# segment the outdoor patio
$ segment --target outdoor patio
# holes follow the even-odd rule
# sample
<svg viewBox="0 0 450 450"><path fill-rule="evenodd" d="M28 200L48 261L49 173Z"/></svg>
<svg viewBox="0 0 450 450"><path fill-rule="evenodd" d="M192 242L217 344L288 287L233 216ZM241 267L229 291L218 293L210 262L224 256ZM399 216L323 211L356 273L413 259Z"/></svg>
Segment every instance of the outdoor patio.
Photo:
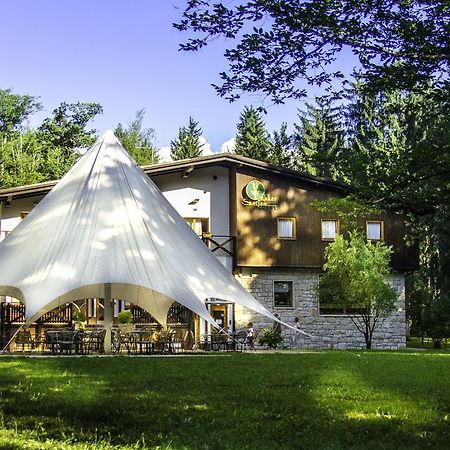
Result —
<svg viewBox="0 0 450 450"><path fill-rule="evenodd" d="M150 327L144 327L127 332L123 332L119 329L112 329L111 334L111 354L122 355L176 354L198 352L241 352L250 348L247 342L246 332L242 330L232 334L226 334L217 332L204 334L196 341L192 331L181 329L160 330ZM41 334L33 335L30 330L20 330L6 352L13 354L36 355L96 355L105 354L105 339L107 331L103 328L98 327L90 330L73 330L69 329L47 330Z"/></svg>

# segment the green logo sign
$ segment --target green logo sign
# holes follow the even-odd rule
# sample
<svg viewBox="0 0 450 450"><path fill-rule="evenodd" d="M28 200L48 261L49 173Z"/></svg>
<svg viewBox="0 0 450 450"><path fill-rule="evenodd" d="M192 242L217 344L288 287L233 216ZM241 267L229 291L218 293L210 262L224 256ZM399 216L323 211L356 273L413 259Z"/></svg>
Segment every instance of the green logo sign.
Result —
<svg viewBox="0 0 450 450"><path fill-rule="evenodd" d="M245 192L249 199L254 200L259 200L263 198L265 194L265 189L263 184L258 180L252 180L246 185Z"/></svg>

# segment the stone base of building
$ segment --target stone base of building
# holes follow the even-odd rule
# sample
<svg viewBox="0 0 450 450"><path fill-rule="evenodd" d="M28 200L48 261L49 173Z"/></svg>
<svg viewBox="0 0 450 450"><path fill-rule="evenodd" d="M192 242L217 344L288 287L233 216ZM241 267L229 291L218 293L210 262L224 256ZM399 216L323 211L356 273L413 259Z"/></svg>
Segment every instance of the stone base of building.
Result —
<svg viewBox="0 0 450 450"><path fill-rule="evenodd" d="M335 315L321 314L318 297L315 291L319 276L318 272L270 268L272 269L243 269L241 273L235 275L237 280L263 305L273 313L277 313L284 322L293 325L295 316L299 318L301 329L312 337L297 334L297 340L293 339L294 332L284 326L283 332L285 345L289 347L294 345L300 348L329 349L362 349L366 347L364 337L357 329L349 317L345 315ZM390 276L389 281L398 293L398 298L395 311L375 330L372 342L372 349L387 349L394 350L406 348L405 282L405 275L397 273ZM236 329L246 328L248 322L253 322L255 329L259 331L267 327L271 328L273 324L265 317L252 312L247 309L236 305L235 314L235 323ZM293 289L293 302L291 307L274 307L274 281L292 281Z"/></svg>

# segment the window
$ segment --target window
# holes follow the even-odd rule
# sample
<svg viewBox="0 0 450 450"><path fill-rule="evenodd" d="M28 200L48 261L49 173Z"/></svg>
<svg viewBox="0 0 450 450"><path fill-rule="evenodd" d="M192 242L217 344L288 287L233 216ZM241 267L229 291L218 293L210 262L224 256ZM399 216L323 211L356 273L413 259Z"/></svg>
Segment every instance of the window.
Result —
<svg viewBox="0 0 450 450"><path fill-rule="evenodd" d="M384 237L383 235L384 233L384 222L382 221L367 221L366 224L367 239L369 240L378 241L382 241Z"/></svg>
<svg viewBox="0 0 450 450"><path fill-rule="evenodd" d="M333 241L336 237L339 232L339 221L337 220L330 220L326 219L328 220L322 220L321 224L321 228L322 240L325 241Z"/></svg>
<svg viewBox="0 0 450 450"><path fill-rule="evenodd" d="M363 308L356 306L345 308L343 306L333 303L333 298L328 297L326 298L321 298L319 290L319 315L356 315L361 314L365 311ZM323 274L319 274L319 281L320 283L320 278Z"/></svg>
<svg viewBox="0 0 450 450"><path fill-rule="evenodd" d="M293 307L293 281L274 281L274 307Z"/></svg>
<svg viewBox="0 0 450 450"><path fill-rule="evenodd" d="M292 240L296 239L296 219L291 217L281 217L277 219L277 237L280 239L292 239Z"/></svg>
<svg viewBox="0 0 450 450"><path fill-rule="evenodd" d="M322 315L358 315L363 313L365 309L356 307L346 308L341 307L334 304L329 303L325 303L319 302L319 314Z"/></svg>

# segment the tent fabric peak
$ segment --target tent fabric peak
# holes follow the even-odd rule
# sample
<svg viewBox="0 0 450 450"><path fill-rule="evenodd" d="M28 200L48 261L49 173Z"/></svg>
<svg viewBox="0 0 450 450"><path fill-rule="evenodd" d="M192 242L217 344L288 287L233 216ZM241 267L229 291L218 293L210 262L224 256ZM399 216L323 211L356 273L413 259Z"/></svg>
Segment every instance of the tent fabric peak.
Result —
<svg viewBox="0 0 450 450"><path fill-rule="evenodd" d="M142 307L164 325L171 305L175 300L214 325L205 303L207 298L221 298L242 305L277 321L273 315L250 295L216 258L179 215L154 184L136 164L111 131L106 131L45 197L0 245L0 294L13 296L25 303L27 323L31 323L46 312L61 304L78 299L95 297L104 298L106 284L110 285L112 297L129 301Z"/></svg>

